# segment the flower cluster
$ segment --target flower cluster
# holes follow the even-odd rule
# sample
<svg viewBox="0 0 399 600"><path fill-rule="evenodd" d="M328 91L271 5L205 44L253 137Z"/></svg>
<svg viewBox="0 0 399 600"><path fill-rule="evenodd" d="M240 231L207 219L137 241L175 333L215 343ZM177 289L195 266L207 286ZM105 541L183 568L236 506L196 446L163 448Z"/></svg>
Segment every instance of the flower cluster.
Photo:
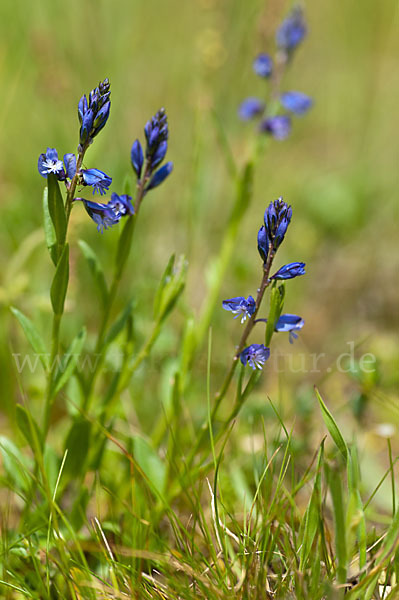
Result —
<svg viewBox="0 0 399 600"><path fill-rule="evenodd" d="M113 179L98 168L82 168L83 160L86 150L107 122L110 111L110 85L107 78L87 96L83 95L78 104L78 113L80 125L78 150L76 155L72 153L66 153L61 161L55 148L49 148L38 157L38 171L46 179L51 173L59 181L64 182L71 202L82 201L88 214L97 225L97 229L101 233L119 222L122 217L133 215L135 211L130 196L113 193L108 203L96 202L80 197L73 197L77 186L91 187L94 192L102 196L107 194ZM145 154L139 141L134 142L131 151L131 161L138 180L138 206L145 194L150 190L160 185L172 171L173 165L169 162L157 169L164 159L167 151L168 141L168 124L165 110L161 109L145 126L146 147Z"/></svg>
<svg viewBox="0 0 399 600"><path fill-rule="evenodd" d="M92 143L93 139L104 127L108 119L110 111L110 84L108 78L98 84L100 85L91 91L88 100L84 94L78 103L78 115L81 127L80 130L80 147L83 148Z"/></svg>
<svg viewBox="0 0 399 600"><path fill-rule="evenodd" d="M270 203L264 214L264 223L258 233L257 241L259 253L263 261L263 274L262 285L259 289L256 302L252 296L244 297L240 296L223 301L222 305L224 309L232 312L236 317L241 316L241 324L248 318L249 322L244 332L237 355L244 366L248 364L253 369L262 369L263 365L270 356L270 349L263 344L253 344L243 349L248 334L257 322L267 322L267 319L257 319L256 317L263 297L263 293L267 286L271 284L275 285L277 281L285 281L305 274L305 262L294 262L284 265L269 278L269 273L274 257L284 238L292 217L292 209L281 197ZM291 344L297 336L297 332L303 327L304 321L301 317L291 314L281 314L282 305L275 317L273 328L275 332L289 332L289 340Z"/></svg>
<svg viewBox="0 0 399 600"><path fill-rule="evenodd" d="M253 62L253 70L258 76L267 81L271 79L271 88L268 102L256 97L248 97L239 105L239 115L242 120L249 120L260 117L259 131L270 135L279 141L287 138L291 131L291 114L299 116L304 115L311 107L313 103L312 99L304 93L296 91L290 91L280 92L280 81L285 68L291 59L296 48L307 34L307 29L301 9L296 7L280 26L276 33L276 39L277 51L273 60L269 54L260 53ZM282 109L282 114L275 111L276 101L279 109Z"/></svg>
<svg viewBox="0 0 399 600"><path fill-rule="evenodd" d="M131 163L137 178L138 182L144 181L144 193L160 185L169 175L173 169L173 162L167 162L157 170L156 169L163 161L167 153L169 135L167 118L165 110L162 108L146 123L144 130L146 141L145 157L140 141L136 139L133 144L131 150Z"/></svg>

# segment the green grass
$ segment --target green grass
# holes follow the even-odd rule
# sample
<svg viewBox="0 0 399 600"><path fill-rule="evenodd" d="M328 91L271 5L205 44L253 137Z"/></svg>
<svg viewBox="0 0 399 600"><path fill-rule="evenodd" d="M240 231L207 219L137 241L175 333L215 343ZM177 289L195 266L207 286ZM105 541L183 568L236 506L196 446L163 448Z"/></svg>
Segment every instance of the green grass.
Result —
<svg viewBox="0 0 399 600"><path fill-rule="evenodd" d="M236 118L237 105L246 96L261 93L261 83L250 70L254 54L269 47L275 27L288 8L277 1L199 0L194 2L121 0L31 2L5 0L0 5L1 158L0 319L0 420L0 597L7 599L173 598L236 599L395 599L399 574L399 513L397 509L398 403L397 295L394 281L397 206L396 57L398 52L396 3L349 0L340 6L310 0L305 7L311 33L296 57L285 83L315 97L314 111L298 121L288 142L270 144L253 170L254 131ZM170 127L169 157L175 165L173 176L143 202L124 276L113 304L94 383L89 378L90 363L78 370L75 359L64 356L65 371L47 388L49 365L44 357L35 369L19 372L14 354L50 351L52 308L63 300L49 293L55 269L47 252L42 222L43 180L36 171L37 156L49 145L62 153L76 149L78 129L76 106L79 97L107 75L112 83L112 111L109 123L90 149L84 163L112 174L116 192L133 185L128 151L146 121L161 105L167 108ZM302 315L307 323L292 349L284 335L272 336L272 357L259 378L239 370L214 416L215 395L223 383L242 330L221 308L222 299L255 292L261 275L255 239L266 205L281 194L294 208L294 218L278 259L278 266L294 260L307 261L307 275L287 284L284 310ZM60 351L93 359L120 237L116 227L101 237L79 206L72 213L69 229L69 284L60 334ZM361 366L367 352L376 356L368 372ZM44 436L46 403L48 407L48 437ZM264 341L257 332L251 341Z"/></svg>

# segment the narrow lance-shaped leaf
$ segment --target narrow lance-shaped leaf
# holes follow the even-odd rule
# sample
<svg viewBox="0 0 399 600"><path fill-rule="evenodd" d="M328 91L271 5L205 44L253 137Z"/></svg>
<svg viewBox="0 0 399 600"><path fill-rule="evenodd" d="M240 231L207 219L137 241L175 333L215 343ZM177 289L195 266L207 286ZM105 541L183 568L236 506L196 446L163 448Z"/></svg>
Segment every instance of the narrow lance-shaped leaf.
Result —
<svg viewBox="0 0 399 600"><path fill-rule="evenodd" d="M18 320L23 329L27 339L31 345L34 351L39 357L42 363L45 370L48 368L48 353L47 355L45 344L40 334L31 320L22 313L17 308L11 307L11 311Z"/></svg>
<svg viewBox="0 0 399 600"><path fill-rule="evenodd" d="M63 247L66 238L67 224L64 205L59 185L55 175L51 173L47 176L48 186L48 206L49 212L54 228L59 249Z"/></svg>
<svg viewBox="0 0 399 600"><path fill-rule="evenodd" d="M103 348L108 346L121 332L125 326L128 319L131 314L133 306L133 302L131 300L127 305L124 310L111 327L105 340Z"/></svg>
<svg viewBox="0 0 399 600"><path fill-rule="evenodd" d="M50 215L48 203L48 188L46 187L43 193L43 210L44 228L46 244L51 258L55 266L57 263L57 242L56 235L52 219Z"/></svg>
<svg viewBox="0 0 399 600"><path fill-rule="evenodd" d="M106 306L108 299L108 291L104 273L102 266L97 256L90 246L83 240L79 240L78 243L87 262L92 275L99 292L100 296L103 306Z"/></svg>
<svg viewBox="0 0 399 600"><path fill-rule="evenodd" d="M51 287L50 294L53 310L56 315L61 316L63 312L69 277L69 246L66 244L58 263Z"/></svg>
<svg viewBox="0 0 399 600"><path fill-rule="evenodd" d="M332 415L329 411L322 398L317 388L315 388L316 395L318 399L321 408L323 419L328 430L332 438L338 449L341 453L346 463L348 454L348 449L345 441Z"/></svg>
<svg viewBox="0 0 399 600"><path fill-rule="evenodd" d="M40 430L38 425L31 415L23 406L18 404L16 407L16 421L19 428L21 432L24 436L35 455L42 445L42 438Z"/></svg>
<svg viewBox="0 0 399 600"><path fill-rule="evenodd" d="M68 381L73 374L78 364L86 338L86 329L82 327L82 329L72 342L62 358L58 371L56 373L52 391L53 395L57 394Z"/></svg>
<svg viewBox="0 0 399 600"><path fill-rule="evenodd" d="M285 284L280 284L282 285L272 287L270 298L270 306L269 313L266 326L265 339L265 343L266 347L269 347L274 331L276 323L280 316L281 315L284 303L285 291Z"/></svg>

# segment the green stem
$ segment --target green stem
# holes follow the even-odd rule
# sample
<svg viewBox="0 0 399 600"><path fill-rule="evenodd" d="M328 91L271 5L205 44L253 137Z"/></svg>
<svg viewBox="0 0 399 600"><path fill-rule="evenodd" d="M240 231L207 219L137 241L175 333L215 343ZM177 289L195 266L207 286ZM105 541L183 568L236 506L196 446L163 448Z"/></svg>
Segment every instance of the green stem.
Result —
<svg viewBox="0 0 399 600"><path fill-rule="evenodd" d="M210 416L210 420L205 421L201 428L201 432L194 446L187 459L187 469L191 466L196 454L209 430L209 422L213 423L221 403L227 392L234 375L241 354L247 342L247 340L255 324L257 315L259 310L266 290L270 283L269 274L275 254L275 252L270 248L268 257L263 269L263 274L260 286L258 289L254 312L248 321L238 345L229 370L220 389L215 396L215 402ZM228 427L232 417L225 423L225 427Z"/></svg>
<svg viewBox="0 0 399 600"><path fill-rule="evenodd" d="M150 177L151 169L150 161L146 161L144 165L144 174L142 178L138 183L135 203L134 208L134 214L129 217L122 233L130 237L127 250L121 255L117 255L113 278L110 290L100 326L94 351L96 355L100 355L95 368L88 382L83 405L83 410L88 410L91 400L94 384L104 358L103 353L105 338L110 316L124 271L130 251L133 237L134 229L145 192L145 188Z"/></svg>
<svg viewBox="0 0 399 600"><path fill-rule="evenodd" d="M54 396L52 387L57 365L56 360L59 350L60 326L61 326L62 314L57 314L53 313L52 336L50 362L50 368L48 376L43 426L43 442L46 439L48 432L51 419L51 413L54 400ZM78 155L76 168L76 172L67 190L65 205L65 212L67 225L67 229L72 208L72 204L74 196L79 179L79 171L82 165L87 146L84 146ZM66 243L67 231L66 231L64 243L60 250L59 257L61 255Z"/></svg>

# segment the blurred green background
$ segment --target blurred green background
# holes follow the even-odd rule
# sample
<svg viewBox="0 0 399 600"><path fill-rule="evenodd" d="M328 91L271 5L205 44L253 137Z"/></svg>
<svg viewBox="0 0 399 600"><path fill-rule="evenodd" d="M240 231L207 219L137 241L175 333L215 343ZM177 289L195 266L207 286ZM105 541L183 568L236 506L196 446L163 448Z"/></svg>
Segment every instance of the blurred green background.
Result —
<svg viewBox="0 0 399 600"><path fill-rule="evenodd" d="M118 310L133 296L139 337L144 336L151 321L151 306L156 286L171 252L186 254L189 264L189 281L179 313L169 322L144 376L133 383L132 394L139 426L146 429L159 402L157 395L169 373L168 364L177 355L185 313L192 309L198 314L205 294L207 266L217 252L234 198L234 186L227 171L214 118L217 114L238 165L244 165L255 136L253 125L239 122L236 108L245 96L263 94L263 83L252 71L251 64L256 52L274 50L274 31L291 6L288 2L248 0L145 0L37 0L2 0L0 4L0 153L0 177L2 208L0 254L1 347L0 366L1 428L12 428L13 404L24 395L41 411L43 382L39 373L18 378L12 353L26 351L26 339L8 310L11 303L33 318L49 337L50 307L48 289L53 270L41 236L43 180L37 172L37 157L49 145L62 154L75 151L78 140L77 101L107 76L111 80L112 106L109 122L86 155L86 166L100 168L113 177L112 190L122 192L126 175L131 176L129 153L134 138L143 138L143 124L161 105L167 109L170 127L169 159L175 166L171 179L145 200L126 278L118 299ZM269 201L281 195L294 209L294 219L277 263L304 260L307 264L307 276L288 283L285 311L302 315L307 323L293 348L285 336L277 336L274 353L286 354L291 366L283 374L270 367L251 403L263 411L266 393L275 395L287 420L302 417L305 429L313 416L320 423L311 386L318 383L348 434L359 424L365 447L382 449L374 428L383 421L399 425L398 386L397 170L398 166L398 9L396 1L348 0L338 3L309 0L304 6L310 34L298 50L283 87L302 91L314 97L315 107L306 117L295 119L292 136L285 142L271 142L256 174L254 193L219 300L256 292L261 267L256 247L256 234ZM93 337L99 310L86 266L75 243L81 237L96 248L110 274L118 232L116 228L100 236L80 205L72 212L71 237L72 241L71 278L63 335L69 340L86 321ZM240 324L220 309L212 318L214 387L220 381L239 335ZM189 409L200 416L205 410L205 373L207 356L205 347L196 359L193 392L187 400ZM366 353L374 353L377 363L373 373L360 372L355 361L350 373L336 373L336 357L349 351L353 341L356 360ZM313 373L307 357L323 353ZM140 400L152 398L145 411ZM320 439L321 424L313 430Z"/></svg>

